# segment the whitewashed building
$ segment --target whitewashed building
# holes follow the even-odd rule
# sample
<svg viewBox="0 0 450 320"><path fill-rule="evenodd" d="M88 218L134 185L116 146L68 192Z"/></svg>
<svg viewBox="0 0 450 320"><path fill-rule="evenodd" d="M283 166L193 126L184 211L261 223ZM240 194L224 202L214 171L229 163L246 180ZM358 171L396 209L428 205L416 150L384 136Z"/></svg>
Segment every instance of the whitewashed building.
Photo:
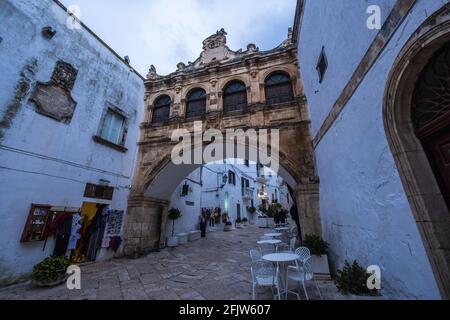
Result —
<svg viewBox="0 0 450 320"><path fill-rule="evenodd" d="M341 268L345 260L358 260L363 266L376 265L381 268L383 293L392 298L435 299L450 297L450 252L449 175L445 168L446 161L436 155L436 142L441 148L441 154L448 154L449 139L444 132L448 131L450 66L449 59L450 25L449 4L447 0L392 0L356 1L300 0L298 6L295 29L298 39L300 70L311 118L318 174L320 178L320 215L324 238L330 243L330 258L334 269Z"/></svg>
<svg viewBox="0 0 450 320"><path fill-rule="evenodd" d="M220 208L222 214L227 212L230 220L234 226L238 217L242 219L246 218L252 223L257 223L258 213L250 214L247 209L252 206L258 208L263 201L258 195L262 190L266 194L265 199L269 204L276 200L284 208L289 210L292 204L292 199L285 181L277 174L268 168L260 166L258 167L256 163L233 159L224 161L224 163L214 163L205 165L191 173L177 188L171 197L170 206L179 209L183 216L175 222L174 234L184 233L198 229L199 217L202 209L213 211L216 208ZM167 225L166 234L171 236L172 230L172 221L168 221Z"/></svg>
<svg viewBox="0 0 450 320"><path fill-rule="evenodd" d="M59 216L64 213L73 215L80 211L98 215L106 207L118 214L115 226L110 220L103 233L97 232L98 237L111 231L116 237L121 235L121 222L127 203L135 162L140 123L142 119L144 87L142 78L137 72L85 26L73 21L59 1L46 1L6 0L0 2L0 209L0 218L2 229L0 236L0 282L29 273L34 265L55 252L64 251L67 234L43 235L44 225L49 223L54 211ZM78 257L82 260L105 259L115 254L100 239L86 257ZM58 246L55 240L62 241Z"/></svg>

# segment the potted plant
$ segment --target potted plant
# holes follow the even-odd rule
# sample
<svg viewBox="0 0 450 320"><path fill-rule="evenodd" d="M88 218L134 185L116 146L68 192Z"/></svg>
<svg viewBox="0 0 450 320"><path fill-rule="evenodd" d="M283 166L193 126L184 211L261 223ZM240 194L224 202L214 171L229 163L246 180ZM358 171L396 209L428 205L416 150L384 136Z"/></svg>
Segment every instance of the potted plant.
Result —
<svg viewBox="0 0 450 320"><path fill-rule="evenodd" d="M281 205L277 203L273 203L270 205L269 206L267 211L267 215L271 218L273 218L275 224L279 224L280 222L280 215Z"/></svg>
<svg viewBox="0 0 450 320"><path fill-rule="evenodd" d="M270 217L268 215L268 211L266 206L262 204L258 206L258 211L260 212L260 216L258 218L258 226L261 227L265 228L269 228L269 221Z"/></svg>
<svg viewBox="0 0 450 320"><path fill-rule="evenodd" d="M237 218L235 222L236 229L237 228L242 228L242 222L241 218Z"/></svg>
<svg viewBox="0 0 450 320"><path fill-rule="evenodd" d="M232 223L228 221L226 222L225 222L224 226L224 230L225 232L232 231Z"/></svg>
<svg viewBox="0 0 450 320"><path fill-rule="evenodd" d="M66 272L70 264L70 262L68 258L64 256L60 257L49 257L33 267L32 276L32 284L35 286L44 287L48 287L55 286L61 284L67 280L68 276Z"/></svg>
<svg viewBox="0 0 450 320"><path fill-rule="evenodd" d="M346 259L344 266L342 270L338 270L335 280L336 285L339 291L340 292L345 295L349 295L379 297L381 296L377 289L370 289L367 285L368 280L371 275L366 269L359 265L356 260L351 264Z"/></svg>
<svg viewBox="0 0 450 320"><path fill-rule="evenodd" d="M248 226L248 218L243 218L242 220L242 224L244 227Z"/></svg>
<svg viewBox="0 0 450 320"><path fill-rule="evenodd" d="M305 238L303 242L303 246L307 247L310 251L312 256L312 265L314 273L319 277L323 277L329 279L330 277L330 273L328 259L328 250L329 244L325 241L319 236L315 235L305 235Z"/></svg>
<svg viewBox="0 0 450 320"><path fill-rule="evenodd" d="M174 225L176 220L182 217L182 215L179 209L175 208L171 208L168 212L168 217L171 221L172 219L172 232L171 237L168 237L167 244L168 247L176 247L178 244L178 237L174 236Z"/></svg>
<svg viewBox="0 0 450 320"><path fill-rule="evenodd" d="M250 224L253 224L254 223L253 219L254 221L254 214L256 213L257 209L253 206L249 207L248 206L247 210L249 214L251 219L250 220Z"/></svg>

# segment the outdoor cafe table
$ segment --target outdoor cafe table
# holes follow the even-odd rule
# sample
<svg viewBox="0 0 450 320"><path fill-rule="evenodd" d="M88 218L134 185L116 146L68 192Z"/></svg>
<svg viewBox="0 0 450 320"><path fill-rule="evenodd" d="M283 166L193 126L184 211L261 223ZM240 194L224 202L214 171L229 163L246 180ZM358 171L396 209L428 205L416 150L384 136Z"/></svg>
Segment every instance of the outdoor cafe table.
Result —
<svg viewBox="0 0 450 320"><path fill-rule="evenodd" d="M262 259L269 262L276 263L279 268L280 266L280 273L282 272L284 275L285 280L284 283L284 287L281 293L280 294L282 295L286 293L288 289L287 267L287 266L289 262L293 262L299 259L300 257L299 255L291 253L274 253L272 254L268 254L263 256Z"/></svg>
<svg viewBox="0 0 450 320"><path fill-rule="evenodd" d="M279 231L286 231L290 229L289 227L277 227L279 228L275 228L274 230Z"/></svg>
<svg viewBox="0 0 450 320"><path fill-rule="evenodd" d="M272 237L279 237L283 235L280 233L267 233L263 236Z"/></svg>
<svg viewBox="0 0 450 320"><path fill-rule="evenodd" d="M261 245L262 244L274 244L272 245L280 244L281 242L281 240L260 240L262 241L258 241L257 244Z"/></svg>

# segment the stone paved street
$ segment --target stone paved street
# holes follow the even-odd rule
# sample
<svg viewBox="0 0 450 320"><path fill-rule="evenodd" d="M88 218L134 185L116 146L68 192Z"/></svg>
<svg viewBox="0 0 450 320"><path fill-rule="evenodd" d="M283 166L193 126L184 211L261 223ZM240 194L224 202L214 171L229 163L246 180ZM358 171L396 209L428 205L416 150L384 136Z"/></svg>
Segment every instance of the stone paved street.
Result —
<svg viewBox="0 0 450 320"><path fill-rule="evenodd" d="M65 285L44 289L31 287L30 282L7 288L0 289L0 299L37 299L41 300L66 299L100 300L111 299L123 299L127 300L138 299L175 300L181 299L194 300L246 300L251 299L251 285L249 249L257 247L256 240L269 230L251 226L244 229L238 229L227 233L220 231L208 233L206 239L202 239L174 249L165 249L158 253L152 253L145 257L136 260L124 259L116 259L111 261L88 264L82 266L82 290L69 291ZM333 282L318 282L325 299L339 298ZM270 289L258 289L258 299L271 299ZM312 286L309 291L311 299L317 299L316 290ZM290 298L295 300L295 295Z"/></svg>

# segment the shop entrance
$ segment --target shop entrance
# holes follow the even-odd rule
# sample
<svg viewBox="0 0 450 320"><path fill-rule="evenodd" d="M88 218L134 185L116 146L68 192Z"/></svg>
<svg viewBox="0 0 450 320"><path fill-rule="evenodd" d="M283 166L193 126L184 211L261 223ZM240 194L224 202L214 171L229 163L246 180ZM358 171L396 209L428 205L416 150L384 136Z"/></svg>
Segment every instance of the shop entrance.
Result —
<svg viewBox="0 0 450 320"><path fill-rule="evenodd" d="M81 209L82 226L79 232L80 236L81 236L75 248L72 252L70 258L72 263L81 263L91 261L95 261L97 254L101 248L107 222L107 216L102 214L107 205L87 202L84 202Z"/></svg>

